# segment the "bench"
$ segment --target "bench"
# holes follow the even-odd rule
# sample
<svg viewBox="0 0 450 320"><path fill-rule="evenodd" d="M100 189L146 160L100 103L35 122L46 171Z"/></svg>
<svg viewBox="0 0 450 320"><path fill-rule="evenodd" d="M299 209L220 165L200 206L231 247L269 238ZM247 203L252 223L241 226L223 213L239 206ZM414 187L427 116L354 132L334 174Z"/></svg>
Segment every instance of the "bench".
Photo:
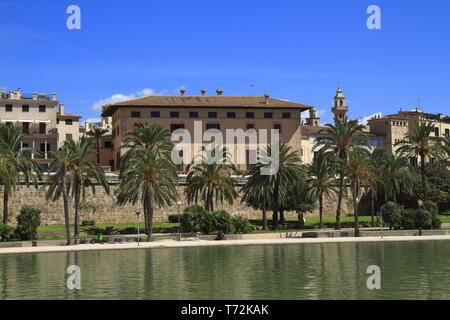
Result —
<svg viewBox="0 0 450 320"><path fill-rule="evenodd" d="M199 240L198 233L181 233L179 236L179 241L188 240Z"/></svg>

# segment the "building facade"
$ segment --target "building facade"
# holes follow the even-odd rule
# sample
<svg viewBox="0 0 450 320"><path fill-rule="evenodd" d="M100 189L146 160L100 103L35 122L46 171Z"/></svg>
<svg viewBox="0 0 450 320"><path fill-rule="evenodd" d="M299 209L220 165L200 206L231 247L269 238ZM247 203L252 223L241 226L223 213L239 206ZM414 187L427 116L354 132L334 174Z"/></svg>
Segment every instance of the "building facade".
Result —
<svg viewBox="0 0 450 320"><path fill-rule="evenodd" d="M50 95L34 93L30 94L25 94L19 89L8 93L0 92L0 122L6 125L21 127L23 132L26 136L20 148L30 148L39 150L42 154L34 153L33 157L44 167L50 162L49 157L49 152L57 150L69 136L64 133L67 131L73 132L65 128L67 122L62 123L61 109L64 117L64 106L59 104L55 93ZM71 119L76 126L80 117L72 115ZM73 133L72 138L78 139L79 133L78 127ZM56 110L59 105L60 111Z"/></svg>
<svg viewBox="0 0 450 320"><path fill-rule="evenodd" d="M185 96L185 90L181 88L179 96L149 96L104 106L102 117L112 117L112 145L114 156L112 163L116 169L125 151L121 147L125 134L133 129L137 123L158 123L172 132L178 129L185 129L194 135L196 124L201 126L200 132L203 137L206 130L217 129L226 137L226 131L240 129L246 131L254 128L258 133L260 129L273 130L279 130L281 141L287 143L294 150L300 153L301 129L300 113L313 108L308 105L270 98L268 94L262 97L252 96L223 96L223 90L218 89L215 96L206 96L206 90L202 90L200 96ZM249 150L246 150L245 164L239 164L238 169L243 171L247 169L250 158ZM179 170L184 171L187 166L182 166ZM196 154L196 150L192 150L192 154ZM225 142L224 147L228 148Z"/></svg>

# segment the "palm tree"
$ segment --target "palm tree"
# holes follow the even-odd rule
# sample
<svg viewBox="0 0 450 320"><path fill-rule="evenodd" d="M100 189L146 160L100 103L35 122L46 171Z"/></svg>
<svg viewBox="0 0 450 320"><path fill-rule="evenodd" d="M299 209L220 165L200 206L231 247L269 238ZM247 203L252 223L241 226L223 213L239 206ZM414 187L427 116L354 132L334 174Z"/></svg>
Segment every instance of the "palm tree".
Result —
<svg viewBox="0 0 450 320"><path fill-rule="evenodd" d="M188 203L196 203L200 200L204 202L206 211L214 211L214 203L223 202L225 201L232 205L238 194L235 188L235 183L232 175L237 173L236 167L231 163L229 153L217 146L213 146L211 150L205 150L200 156L200 161L195 161L196 164L188 167L189 173L187 179L187 185L186 192ZM219 159L215 160L216 156L222 149L224 156Z"/></svg>
<svg viewBox="0 0 450 320"><path fill-rule="evenodd" d="M344 169L350 183L351 191L353 200L353 204L355 221L355 236L360 237L359 222L359 216L358 205L362 196L361 189L368 190L373 190L373 186L376 182L376 175L369 151L364 149L356 149L349 152L348 157L349 157Z"/></svg>
<svg viewBox="0 0 450 320"><path fill-rule="evenodd" d="M441 144L440 145L442 156L441 161L445 166L449 166L450 164L450 136L445 135L447 136L444 137L439 139L439 140Z"/></svg>
<svg viewBox="0 0 450 320"><path fill-rule="evenodd" d="M259 162L257 166L260 170L255 170L255 175L262 175L269 173L266 179L269 189L272 193L272 199L271 199L273 214L273 228L277 230L279 222L279 213L285 203L289 187L292 184L296 181L301 180L302 174L301 161L296 152L292 151L291 147L284 143L279 144L281 145L270 145L263 149L260 156ZM279 148L278 158L275 164L278 168L273 171L272 168L274 164L269 159L274 155L273 151L276 151L272 148Z"/></svg>
<svg viewBox="0 0 450 320"><path fill-rule="evenodd" d="M319 202L320 220L319 228L323 229L323 207L324 197L326 196L331 199L335 197L338 194L337 183L335 176L336 171L335 169L335 165L330 157L325 156L323 153L319 153L314 159L311 164L307 166L307 170L309 178L307 180L307 184L309 188L308 195L315 203Z"/></svg>
<svg viewBox="0 0 450 320"><path fill-rule="evenodd" d="M169 205L178 198L176 187L178 178L176 168L171 159L171 152L174 144L170 141L171 133L160 125L155 123L145 123L136 125L133 131L127 133L122 148L128 149L120 164L121 168L120 178L121 182L119 186L117 197L117 202L122 205L126 203L136 204L138 202L142 203L144 212L146 232L148 241L150 241L152 235L154 211L155 205L160 206Z"/></svg>
<svg viewBox="0 0 450 320"><path fill-rule="evenodd" d="M71 193L74 204L74 235L75 237L79 236L79 210L81 198L85 198L86 192L86 188L90 188L95 195L96 187L97 184L104 188L106 194L109 194L109 185L104 172L98 163L94 163L89 160L89 157L94 153L90 151L92 149L93 143L91 138L84 136L77 141L71 140L66 141L63 147L67 149L72 156L72 161L68 168L68 175L67 179L68 185L68 192Z"/></svg>
<svg viewBox="0 0 450 320"><path fill-rule="evenodd" d="M427 160L432 160L441 156L441 150L439 140L430 136L434 131L434 126L433 122L419 122L407 133L405 135L405 139L395 144L400 147L397 150L397 154L405 157L411 159L413 158L420 159L422 190L424 196L426 199L426 171L425 171Z"/></svg>
<svg viewBox="0 0 450 320"><path fill-rule="evenodd" d="M387 201L397 202L398 196L403 193L411 194L412 190L412 177L411 172L408 166L408 161L405 157L388 154L382 164L380 175L384 183L385 195Z"/></svg>
<svg viewBox="0 0 450 320"><path fill-rule="evenodd" d="M16 187L21 181L22 178L27 186L28 185L33 184L37 189L38 185L37 183L41 176L41 170L38 164L31 156L32 150L27 148L19 151L18 150L25 136L20 127L7 126L0 123L0 160L2 164L1 167L0 184L4 186L3 203L3 217L2 221L5 226L8 222L9 216L9 197Z"/></svg>
<svg viewBox="0 0 450 320"><path fill-rule="evenodd" d="M345 116L342 120L338 118L335 119L335 125L327 124L325 128L319 131L315 148L322 150L328 156L335 158L338 165L337 170L339 177L339 189L336 216L336 230L340 230L341 226L340 219L345 186L345 171L343 170L348 160L348 153L353 150L361 147L364 143L365 136L362 131L364 126L353 120L348 120Z"/></svg>
<svg viewBox="0 0 450 320"><path fill-rule="evenodd" d="M269 175L260 175L260 169L257 165L247 172L248 179L241 191L243 194L242 201L250 205L254 208L262 210L263 230L268 230L267 217L267 209L269 208L273 190L269 184Z"/></svg>
<svg viewBox="0 0 450 320"><path fill-rule="evenodd" d="M109 131L107 130L97 126L94 126L87 134L94 139L96 143L97 155L97 162L99 165L101 164L100 159L101 138L101 137Z"/></svg>
<svg viewBox="0 0 450 320"><path fill-rule="evenodd" d="M49 188L47 192L46 199L56 201L62 194L63 200L63 206L65 221L67 245L71 245L70 226L69 203L68 188L67 177L69 170L74 160L74 156L66 147L50 153L52 160L48 168L48 180Z"/></svg>

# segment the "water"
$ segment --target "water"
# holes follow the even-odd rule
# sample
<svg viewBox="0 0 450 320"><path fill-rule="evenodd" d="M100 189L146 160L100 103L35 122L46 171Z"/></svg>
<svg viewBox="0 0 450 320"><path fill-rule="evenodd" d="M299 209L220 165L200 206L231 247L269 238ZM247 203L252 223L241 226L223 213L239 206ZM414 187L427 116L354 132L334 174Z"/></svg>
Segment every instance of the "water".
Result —
<svg viewBox="0 0 450 320"><path fill-rule="evenodd" d="M431 241L427 242L368 243L303 244L227 247L210 247L84 252L0 255L0 299L210 299L214 300L249 299L450 299L450 241ZM69 290L66 286L66 267L76 264L81 268L81 290ZM365 272L370 265L381 266L381 290L371 291L365 286L369 275Z"/></svg>

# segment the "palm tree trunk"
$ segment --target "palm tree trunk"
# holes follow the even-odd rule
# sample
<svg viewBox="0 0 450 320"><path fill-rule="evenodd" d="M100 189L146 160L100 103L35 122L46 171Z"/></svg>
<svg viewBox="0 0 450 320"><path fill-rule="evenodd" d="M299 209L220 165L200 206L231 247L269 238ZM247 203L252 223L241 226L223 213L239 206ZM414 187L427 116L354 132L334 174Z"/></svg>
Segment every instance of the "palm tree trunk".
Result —
<svg viewBox="0 0 450 320"><path fill-rule="evenodd" d="M100 138L98 138L97 141L97 162L99 166L100 164Z"/></svg>
<svg viewBox="0 0 450 320"><path fill-rule="evenodd" d="M353 197L354 209L355 227L355 237L359 237L360 236L359 221L358 202L357 199L358 188L358 184L357 183L353 183L353 192L352 190Z"/></svg>
<svg viewBox="0 0 450 320"><path fill-rule="evenodd" d="M78 237L79 235L79 215L80 197L80 191L79 186L76 187L75 196L75 210L74 229L74 237ZM77 239L74 240L77 242Z"/></svg>
<svg viewBox="0 0 450 320"><path fill-rule="evenodd" d="M148 196L146 196L143 202L143 211L145 227L145 231L147 232L149 228L148 219Z"/></svg>
<svg viewBox="0 0 450 320"><path fill-rule="evenodd" d="M372 189L371 194L371 217L372 227L375 227L375 199L374 192Z"/></svg>
<svg viewBox="0 0 450 320"><path fill-rule="evenodd" d="M424 198L423 200L425 200L427 199L426 190L426 182L425 165L425 155L422 154L420 155L421 159L421 173L422 187Z"/></svg>
<svg viewBox="0 0 450 320"><path fill-rule="evenodd" d="M280 209L280 223L282 223L282 224L286 222L284 214L284 209Z"/></svg>
<svg viewBox="0 0 450 320"><path fill-rule="evenodd" d="M340 172L339 183L339 190L337 206L336 217L336 224L335 229L337 230L341 230L341 224L340 220L342 203L343 199L344 187L344 176L343 172Z"/></svg>
<svg viewBox="0 0 450 320"><path fill-rule="evenodd" d="M263 205L262 213L263 223L263 230L268 230L267 219L267 215L265 206L265 202Z"/></svg>
<svg viewBox="0 0 450 320"><path fill-rule="evenodd" d="M278 213L279 211L279 199L278 195L279 191L279 186L278 182L276 182L273 194L273 223L272 228L273 230L277 230L278 229L279 221Z"/></svg>
<svg viewBox="0 0 450 320"><path fill-rule="evenodd" d="M319 229L322 229L323 227L323 194L321 191L319 199L319 204L320 218Z"/></svg>
<svg viewBox="0 0 450 320"><path fill-rule="evenodd" d="M68 199L67 189L65 179L65 175L66 173L64 168L62 171L61 169L61 184L63 199L64 214L65 218L66 233L67 245L71 245L70 226L69 208Z"/></svg>
<svg viewBox="0 0 450 320"><path fill-rule="evenodd" d="M3 206L3 224L6 225L8 224L8 209L9 197L9 193L5 185L4 189Z"/></svg>
<svg viewBox="0 0 450 320"><path fill-rule="evenodd" d="M147 237L147 241L151 241L153 225L153 221L154 211L152 200L150 195L148 198L148 224Z"/></svg>

